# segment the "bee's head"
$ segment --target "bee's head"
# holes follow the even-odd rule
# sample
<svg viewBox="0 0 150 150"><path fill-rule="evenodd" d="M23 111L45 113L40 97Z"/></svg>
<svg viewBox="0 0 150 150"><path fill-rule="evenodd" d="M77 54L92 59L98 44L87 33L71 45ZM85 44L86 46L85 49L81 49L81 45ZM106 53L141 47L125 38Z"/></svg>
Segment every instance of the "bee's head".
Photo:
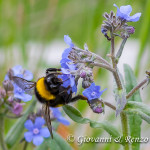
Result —
<svg viewBox="0 0 150 150"><path fill-rule="evenodd" d="M45 78L45 83L48 89L52 91L57 91L58 90L60 85L62 84L62 80L60 78L59 79L57 74L48 74Z"/></svg>

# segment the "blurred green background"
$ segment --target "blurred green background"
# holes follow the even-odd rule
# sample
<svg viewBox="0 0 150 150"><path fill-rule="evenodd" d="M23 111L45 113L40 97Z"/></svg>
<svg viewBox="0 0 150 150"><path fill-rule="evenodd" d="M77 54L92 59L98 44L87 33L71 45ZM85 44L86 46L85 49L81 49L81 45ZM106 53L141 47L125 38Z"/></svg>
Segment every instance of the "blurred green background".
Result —
<svg viewBox="0 0 150 150"><path fill-rule="evenodd" d="M133 9L131 15L141 11L142 15L139 21L135 23L128 23L136 28L135 33L129 40L129 44L127 48L129 53L131 52L134 61L132 67L134 70L139 81L145 77L145 70L150 70L150 62L149 64L150 56L149 48L150 32L150 0L83 0L11 0L0 0L0 75L1 84L7 71L7 70L15 65L20 64L25 68L31 70L34 74L34 79L36 80L43 75L46 68L51 67L60 67L59 63L62 51L67 47L63 41L63 36L68 34L76 45L82 48L86 42L90 50L99 54L109 61L109 59L106 55L110 49L110 43L105 39L100 30L104 18L102 16L105 11L109 13L112 9L115 13L117 9L113 6L114 2L119 7L122 5L131 5ZM86 102L79 101L74 105L82 112L83 116L91 118L94 120L109 120L120 129L120 123L119 118L115 119L115 113L106 107L105 114L98 115L93 113ZM67 128L62 127L59 132L63 134L62 130L67 133L64 137L69 134L73 134L76 138L80 135L98 137L96 136L104 137L108 137L110 136L102 131L104 130L96 129L90 129L89 125L83 125L71 122L71 125ZM96 83L102 86L102 89L108 88L104 95L104 99L113 103L115 103L113 98L112 85L113 84L112 77L109 73L104 70L95 69L94 72ZM80 150L92 149L115 150L120 149L120 144L110 143L99 144L95 143L86 143L80 146L76 142L71 144L75 149ZM144 103L148 103L149 97L148 92L149 88L141 90ZM150 128L148 124L143 124L142 135L147 137L149 132L145 132ZM149 143L141 146L143 150L150 149ZM121 40L117 37L116 41L116 45L120 44ZM11 125L6 124L6 133L10 126ZM29 145L28 150L32 149L32 145ZM124 57L128 56L124 51ZM129 64L131 62L123 62ZM27 107L31 103L27 103ZM19 146L16 150L21 148Z"/></svg>

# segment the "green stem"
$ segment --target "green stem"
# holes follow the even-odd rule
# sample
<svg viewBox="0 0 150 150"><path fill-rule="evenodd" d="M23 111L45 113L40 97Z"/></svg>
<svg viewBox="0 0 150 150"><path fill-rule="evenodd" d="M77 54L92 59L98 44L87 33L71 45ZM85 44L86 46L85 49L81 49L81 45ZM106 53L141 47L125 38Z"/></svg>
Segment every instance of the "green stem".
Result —
<svg viewBox="0 0 150 150"><path fill-rule="evenodd" d="M127 40L127 38L123 39L120 47L116 55L116 63L118 63L120 57L121 57L124 47L125 44Z"/></svg>
<svg viewBox="0 0 150 150"><path fill-rule="evenodd" d="M3 150L7 150L7 147L4 140L4 116L0 116L0 145L2 149Z"/></svg>
<svg viewBox="0 0 150 150"><path fill-rule="evenodd" d="M123 140L125 140L125 139L128 135L128 124L127 115L123 112L120 113L121 118L122 128L123 136ZM125 141L124 150L129 150L130 148L129 147L129 143L126 143Z"/></svg>
<svg viewBox="0 0 150 150"><path fill-rule="evenodd" d="M121 80L118 74L116 61L115 54L114 39L114 37L111 32L111 58L113 67L115 70L115 72L113 72L113 75L117 85L118 89L118 90L123 89L121 82ZM125 113L121 112L120 115L121 119L122 129L123 136L124 138L128 136L128 130L127 115ZM129 143L125 143L124 150L129 150Z"/></svg>
<svg viewBox="0 0 150 150"><path fill-rule="evenodd" d="M113 75L116 82L117 86L119 90L123 88L122 87L121 81L118 74L117 69L117 65L115 59L116 61L115 54L114 41L114 37L112 34L111 39L111 57L112 61L113 69L115 69L115 72L113 72Z"/></svg>
<svg viewBox="0 0 150 150"><path fill-rule="evenodd" d="M25 143L23 149L24 150L26 150L28 145L28 144L25 140Z"/></svg>

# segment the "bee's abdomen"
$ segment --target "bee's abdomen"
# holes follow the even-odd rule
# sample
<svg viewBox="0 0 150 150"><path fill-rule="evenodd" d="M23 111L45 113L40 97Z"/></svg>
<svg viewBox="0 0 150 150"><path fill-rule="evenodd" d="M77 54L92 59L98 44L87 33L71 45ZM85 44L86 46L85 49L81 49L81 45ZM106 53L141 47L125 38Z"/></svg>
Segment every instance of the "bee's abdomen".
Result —
<svg viewBox="0 0 150 150"><path fill-rule="evenodd" d="M46 88L44 81L44 77L40 78L36 83L35 89L35 93L40 102L44 103L42 102L47 101L54 100L56 98L55 95L51 94L52 93L48 90Z"/></svg>

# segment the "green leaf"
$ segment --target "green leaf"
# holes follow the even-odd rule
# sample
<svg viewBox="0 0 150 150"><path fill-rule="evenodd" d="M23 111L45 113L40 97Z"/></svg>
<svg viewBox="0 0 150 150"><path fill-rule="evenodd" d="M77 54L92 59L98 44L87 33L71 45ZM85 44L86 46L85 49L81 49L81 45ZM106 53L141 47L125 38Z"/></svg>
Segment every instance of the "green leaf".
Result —
<svg viewBox="0 0 150 150"><path fill-rule="evenodd" d="M142 112L149 116L150 116L150 107L147 105L141 102L131 101L129 101L126 106L125 109L125 110L132 109L137 109Z"/></svg>
<svg viewBox="0 0 150 150"><path fill-rule="evenodd" d="M50 148L50 150L72 150L72 147L60 136L57 132L53 131L54 138L53 139L51 138L46 138L42 144L35 149L36 150L48 150L46 149Z"/></svg>
<svg viewBox="0 0 150 150"><path fill-rule="evenodd" d="M124 111L125 113L133 115L139 116L148 123L150 124L150 116L149 116L141 111L137 109L128 109Z"/></svg>
<svg viewBox="0 0 150 150"><path fill-rule="evenodd" d="M120 134L117 130L117 128L116 128L110 123L106 121L104 122L99 122L93 121L87 118L83 118L81 114L78 110L73 107L69 105L65 105L64 107L63 105L63 109L68 116L74 121L78 123L84 124L89 123L92 128L101 128L105 130L107 132L114 138L119 137L120 135Z"/></svg>
<svg viewBox="0 0 150 150"><path fill-rule="evenodd" d="M130 134L133 137L139 137L140 139L141 135L141 126L142 120L140 116L138 116L138 115L134 110L134 114L130 109L130 112L128 112L129 116L128 115ZM137 82L134 74L132 70L129 65L125 64L124 65L125 78L126 92L129 93L137 84ZM140 95L139 91L138 91L134 93L133 96L128 99L128 105L130 101L137 101L141 102L142 101ZM132 146L132 150L139 150L140 148L140 143L133 143Z"/></svg>
<svg viewBox="0 0 150 150"><path fill-rule="evenodd" d="M20 138L23 132L24 128L24 124L27 118L29 113L32 112L35 106L36 102L36 100L33 100L32 104L29 106L22 117L16 121L16 122L11 128L8 133L7 132L6 138L5 140L8 147L11 148L13 147Z"/></svg>
<svg viewBox="0 0 150 150"><path fill-rule="evenodd" d="M131 68L128 64L124 64L125 79L126 92L129 93L137 84L137 82L134 74ZM134 95L127 100L130 101L137 101L141 102L142 101L140 95L139 91L137 91L133 94Z"/></svg>

